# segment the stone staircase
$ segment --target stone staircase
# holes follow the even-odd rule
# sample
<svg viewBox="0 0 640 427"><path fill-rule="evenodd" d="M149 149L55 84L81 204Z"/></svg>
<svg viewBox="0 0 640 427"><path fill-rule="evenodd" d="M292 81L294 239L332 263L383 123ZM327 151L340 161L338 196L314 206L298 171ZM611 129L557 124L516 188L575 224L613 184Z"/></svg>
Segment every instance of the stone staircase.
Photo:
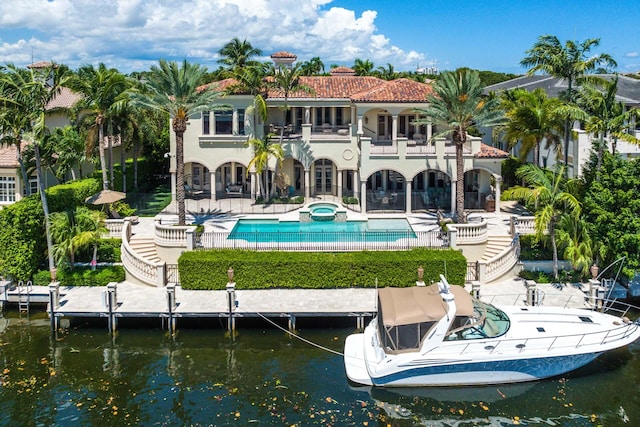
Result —
<svg viewBox="0 0 640 427"><path fill-rule="evenodd" d="M136 254L148 261L152 263L158 263L163 261L158 255L155 242L153 238L147 237L134 237L130 241L131 248L134 250Z"/></svg>
<svg viewBox="0 0 640 427"><path fill-rule="evenodd" d="M486 245L482 258L480 260L485 262L490 260L496 255L503 251L506 247L510 245L513 238L508 235L503 236L489 236Z"/></svg>

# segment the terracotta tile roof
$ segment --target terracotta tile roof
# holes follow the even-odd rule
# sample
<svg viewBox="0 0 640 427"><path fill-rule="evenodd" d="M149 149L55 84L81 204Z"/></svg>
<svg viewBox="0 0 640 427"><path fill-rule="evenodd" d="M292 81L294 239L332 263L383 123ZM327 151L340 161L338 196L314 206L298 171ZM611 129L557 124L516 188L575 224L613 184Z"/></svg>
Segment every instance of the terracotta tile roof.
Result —
<svg viewBox="0 0 640 427"><path fill-rule="evenodd" d="M15 145L2 145L0 148L0 168L15 168L19 167L19 163L17 159L17 150ZM21 145L21 150L25 151L24 150L29 142L23 141Z"/></svg>
<svg viewBox="0 0 640 427"><path fill-rule="evenodd" d="M483 143L481 143L480 151L474 156L477 158L505 158L509 157L509 153L494 147L489 146Z"/></svg>
<svg viewBox="0 0 640 427"><path fill-rule="evenodd" d="M331 75L346 75L355 76L355 72L356 71L351 68L343 66L337 66L339 67L332 68L329 73Z"/></svg>
<svg viewBox="0 0 640 427"><path fill-rule="evenodd" d="M61 90L49 104L48 103L46 109L65 108L70 108L83 97L67 88L62 87Z"/></svg>
<svg viewBox="0 0 640 427"><path fill-rule="evenodd" d="M222 80L203 85L198 87L197 90L200 91L204 90L206 88L210 87L215 86L216 90L219 91L223 91L227 89L229 87L235 84L237 84L237 80L236 80L232 78L228 78Z"/></svg>
<svg viewBox="0 0 640 427"><path fill-rule="evenodd" d="M291 58L293 59L297 59L297 55L294 54L286 51L280 51L274 53L269 57L274 58L280 58L287 59Z"/></svg>
<svg viewBox="0 0 640 427"><path fill-rule="evenodd" d="M289 94L290 100L315 98L322 99L342 99L357 102L424 102L428 94L432 92L430 84L417 82L407 79L400 79L388 81L371 76L337 75L329 76L300 76L300 84L310 87L315 91L311 94L301 91ZM200 86L199 90L210 85L217 84L220 91L237 82L233 79L225 79L208 85ZM268 99L283 99L284 93L280 90L270 89L267 95Z"/></svg>
<svg viewBox="0 0 640 427"><path fill-rule="evenodd" d="M33 68L33 69L44 68L50 67L52 64L52 62L48 61L40 61L27 65L26 67L30 69Z"/></svg>
<svg viewBox="0 0 640 427"><path fill-rule="evenodd" d="M402 78L397 80L387 81L381 80L381 84L373 88L361 90L361 91L352 95L352 99L357 102L425 102L426 98L432 91L431 85L414 81L409 79Z"/></svg>

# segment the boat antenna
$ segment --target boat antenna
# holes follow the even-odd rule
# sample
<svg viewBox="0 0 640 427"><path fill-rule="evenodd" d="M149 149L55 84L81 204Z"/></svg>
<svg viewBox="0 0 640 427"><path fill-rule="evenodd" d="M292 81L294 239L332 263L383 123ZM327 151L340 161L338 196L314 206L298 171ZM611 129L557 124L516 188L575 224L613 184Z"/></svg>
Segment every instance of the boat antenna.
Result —
<svg viewBox="0 0 640 427"><path fill-rule="evenodd" d="M376 276L375 281L375 310L377 314L378 312L378 291L377 293L378 285L378 279Z"/></svg>

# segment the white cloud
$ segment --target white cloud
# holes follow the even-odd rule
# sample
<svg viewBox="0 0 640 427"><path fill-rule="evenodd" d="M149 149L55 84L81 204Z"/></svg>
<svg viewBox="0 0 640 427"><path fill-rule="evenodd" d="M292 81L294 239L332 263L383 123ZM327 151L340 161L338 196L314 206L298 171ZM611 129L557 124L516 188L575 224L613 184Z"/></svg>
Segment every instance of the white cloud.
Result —
<svg viewBox="0 0 640 427"><path fill-rule="evenodd" d="M628 58L635 58L640 56L640 53L637 51L630 51L632 52L627 52L624 56Z"/></svg>
<svg viewBox="0 0 640 427"><path fill-rule="evenodd" d="M317 55L328 65L336 62L351 65L356 58L369 59L377 65L392 63L398 69L409 69L419 62L425 62L425 55L414 51L406 52L384 35L378 33L375 24L377 11L365 11L358 17L354 11L339 7L331 7L332 0L187 0L181 1L159 0L10 0L0 3L0 62L30 63L33 50L34 60L53 60L75 67L85 63L104 62L125 72L147 68L161 58L180 59L184 58L205 64L212 68L217 67L217 51L233 37L248 40L254 46L262 49L266 57L277 50L287 50L297 54L301 61Z"/></svg>

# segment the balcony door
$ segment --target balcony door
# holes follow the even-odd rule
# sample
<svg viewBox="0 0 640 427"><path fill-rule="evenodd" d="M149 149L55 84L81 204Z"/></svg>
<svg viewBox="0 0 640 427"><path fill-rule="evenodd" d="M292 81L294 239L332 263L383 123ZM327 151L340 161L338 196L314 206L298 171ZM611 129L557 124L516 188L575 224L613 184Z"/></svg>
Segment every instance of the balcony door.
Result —
<svg viewBox="0 0 640 427"><path fill-rule="evenodd" d="M324 194L333 194L332 190L333 184L333 164L330 160L324 159L315 161L315 194L319 195Z"/></svg>

